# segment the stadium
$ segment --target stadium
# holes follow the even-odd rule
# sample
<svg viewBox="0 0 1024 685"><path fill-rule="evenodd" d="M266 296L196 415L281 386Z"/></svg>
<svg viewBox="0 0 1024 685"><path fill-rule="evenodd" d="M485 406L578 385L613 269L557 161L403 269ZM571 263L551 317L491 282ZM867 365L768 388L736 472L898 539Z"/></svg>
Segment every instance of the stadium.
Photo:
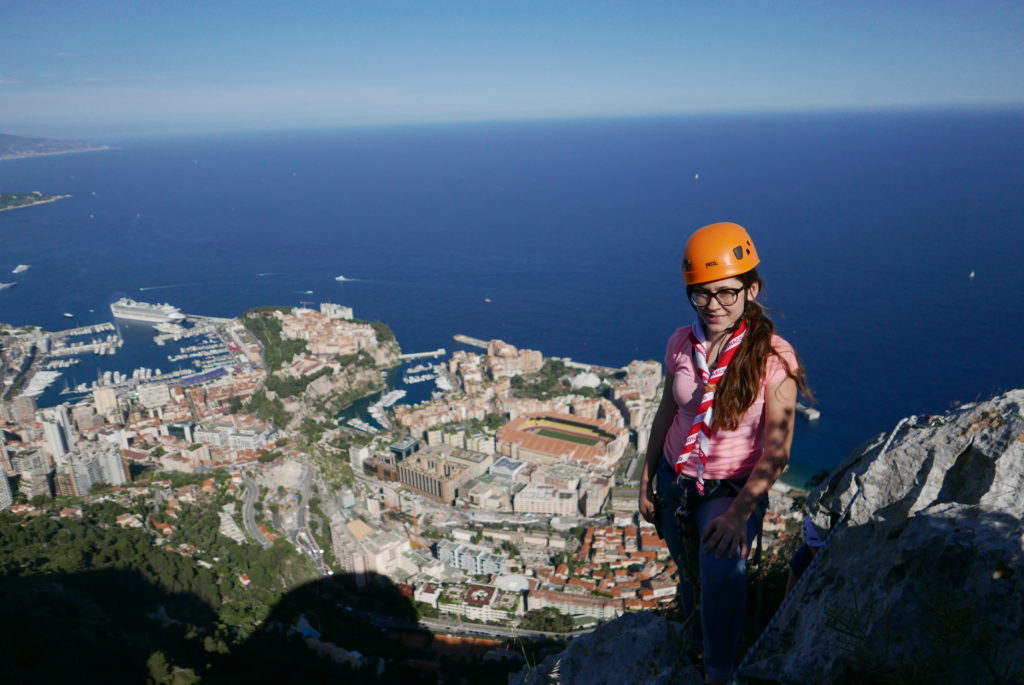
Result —
<svg viewBox="0 0 1024 685"><path fill-rule="evenodd" d="M628 438L628 430L610 425L605 421L549 412L529 414L513 419L498 432L499 451L505 456L541 464L579 462L608 469L614 468L624 451Z"/></svg>

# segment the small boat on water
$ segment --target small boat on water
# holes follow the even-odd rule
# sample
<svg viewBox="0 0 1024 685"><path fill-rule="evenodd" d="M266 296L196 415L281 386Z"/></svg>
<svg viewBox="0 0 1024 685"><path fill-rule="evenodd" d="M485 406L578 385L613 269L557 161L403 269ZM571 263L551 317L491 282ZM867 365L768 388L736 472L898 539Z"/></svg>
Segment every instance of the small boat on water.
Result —
<svg viewBox="0 0 1024 685"><path fill-rule="evenodd" d="M16 285L16 282L12 282L10 283L0 283L0 290L4 290L12 287Z"/></svg>
<svg viewBox="0 0 1024 685"><path fill-rule="evenodd" d="M335 279L336 281L340 281L338 282L349 280L343 275L338 275Z"/></svg>
<svg viewBox="0 0 1024 685"><path fill-rule="evenodd" d="M63 315L65 317L70 318L74 318L74 315L70 313L65 312Z"/></svg>
<svg viewBox="0 0 1024 685"><path fill-rule="evenodd" d="M28 270L32 265L20 264L13 269L11 273L18 274Z"/></svg>

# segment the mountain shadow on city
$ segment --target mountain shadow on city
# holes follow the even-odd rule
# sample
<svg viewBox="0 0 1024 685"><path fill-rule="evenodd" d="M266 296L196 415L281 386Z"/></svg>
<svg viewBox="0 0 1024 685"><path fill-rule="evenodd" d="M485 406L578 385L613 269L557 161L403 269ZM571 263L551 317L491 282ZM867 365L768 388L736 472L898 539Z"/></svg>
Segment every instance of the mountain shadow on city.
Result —
<svg viewBox="0 0 1024 685"><path fill-rule="evenodd" d="M146 579L142 573L129 569L108 569L92 571L11 576L0 579L0 621L7 627L5 640L0 643L0 678L3 682L164 683L325 682L329 681L395 683L503 682L518 663L472 658L456 658L431 649L435 635L418 625L415 607L388 578L369 573L364 585L347 573L306 583L285 594L252 634L241 639L222 622L214 609L192 592L174 592Z"/></svg>

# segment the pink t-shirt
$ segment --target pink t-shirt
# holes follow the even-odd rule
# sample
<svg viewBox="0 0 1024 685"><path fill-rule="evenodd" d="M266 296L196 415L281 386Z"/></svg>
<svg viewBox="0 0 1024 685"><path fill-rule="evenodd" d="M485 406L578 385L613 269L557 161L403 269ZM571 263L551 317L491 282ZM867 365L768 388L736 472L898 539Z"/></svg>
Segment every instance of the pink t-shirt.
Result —
<svg viewBox="0 0 1024 685"><path fill-rule="evenodd" d="M766 373L756 398L733 431L716 430L710 437L708 461L703 478L715 480L745 476L752 470L763 453L764 429L764 391L784 379L788 372L783 359L793 371L799 366L792 346L776 334L772 339L772 345L781 357L769 355L766 365ZM681 452L700 403L703 390L693 359L692 346L689 339L690 326L677 329L668 341L665 360L667 372L674 375L673 391L678 410L666 438L664 451L672 466ZM698 460L695 452L691 452L691 457L683 466L682 473L695 478Z"/></svg>

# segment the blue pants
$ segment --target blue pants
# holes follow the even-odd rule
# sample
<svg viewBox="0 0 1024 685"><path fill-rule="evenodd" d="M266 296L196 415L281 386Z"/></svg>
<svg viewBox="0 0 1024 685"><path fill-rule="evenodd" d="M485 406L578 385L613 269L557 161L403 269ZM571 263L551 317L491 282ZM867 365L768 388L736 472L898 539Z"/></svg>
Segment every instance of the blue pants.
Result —
<svg viewBox="0 0 1024 685"><path fill-rule="evenodd" d="M734 500L734 496L715 496L695 509L697 540L684 540L675 515L682 487L691 487L690 497L697 497L694 486L676 482L672 470L663 459L657 475L657 486L661 530L671 555L680 572L679 592L685 616L689 617L695 609L694 584L699 583L700 595L700 621L696 624L695 644L703 643L705 671L714 679L730 680L735 668L738 649L742 633L746 602L746 560L740 556L715 558L714 553L705 553L699 542L709 522L726 510ZM753 513L746 524L748 549L756 534L760 519L759 515ZM699 578L689 577L695 571Z"/></svg>

